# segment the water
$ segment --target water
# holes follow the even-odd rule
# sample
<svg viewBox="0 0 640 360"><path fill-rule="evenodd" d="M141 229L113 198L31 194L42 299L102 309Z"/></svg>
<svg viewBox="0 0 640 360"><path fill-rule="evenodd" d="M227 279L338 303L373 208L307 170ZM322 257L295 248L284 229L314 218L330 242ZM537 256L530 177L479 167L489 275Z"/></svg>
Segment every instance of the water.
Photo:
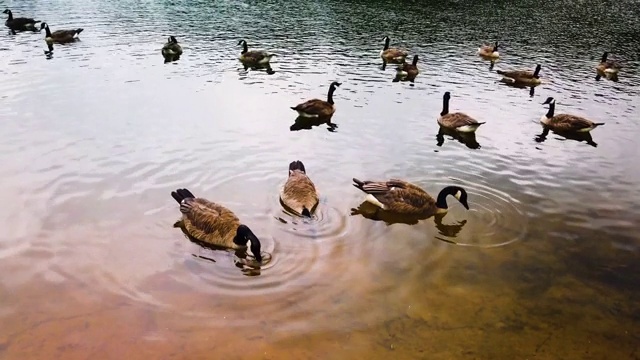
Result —
<svg viewBox="0 0 640 360"><path fill-rule="evenodd" d="M550 6L541 2L412 2L399 7L396 2L278 1L84 1L4 2L18 16L33 16L55 29L84 27L79 43L56 46L48 59L42 34L2 34L0 65L0 176L5 206L0 209L0 357L4 359L43 358L378 358L639 358L640 318L639 169L636 165L640 74L639 9L634 0L597 4L570 0ZM171 227L180 214L169 192L181 186L230 207L261 238L264 249L273 257L261 270L242 265L235 253L201 248ZM442 219L429 219L413 224L390 224L350 213L361 204L364 195L351 186L351 178L380 180L396 176L419 184L435 196L444 185L457 184L469 191L469 212L450 197L451 211ZM302 160L322 197L315 221L297 220L282 210L277 197L290 161ZM582 115L607 124L594 130L589 144L552 134L537 142L546 96L557 98L557 111ZM474 52L482 42L496 39L504 45L494 69L542 66L542 77L550 82L530 91L505 87ZM446 135L439 147L437 120L444 91L452 91L451 107L484 121L472 149ZM312 97L324 98L332 80L343 82L335 94L337 127L313 126L310 130L290 131L296 114L288 108ZM383 36L419 55L421 73L414 83L394 83L394 65L382 71L379 55ZM240 38L251 46L275 52L273 74L243 69L238 60ZM618 82L595 81L595 65L605 50L625 63ZM159 51L168 35L175 35L185 50L180 61L165 65Z"/></svg>

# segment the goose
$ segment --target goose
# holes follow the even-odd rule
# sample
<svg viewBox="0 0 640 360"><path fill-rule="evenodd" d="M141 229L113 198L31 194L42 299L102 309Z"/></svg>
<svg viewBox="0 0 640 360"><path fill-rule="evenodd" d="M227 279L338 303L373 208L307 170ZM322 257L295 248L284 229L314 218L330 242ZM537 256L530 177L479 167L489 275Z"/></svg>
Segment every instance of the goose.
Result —
<svg viewBox="0 0 640 360"><path fill-rule="evenodd" d="M406 51L396 48L389 48L390 39L387 35L383 38L384 42L384 47L380 54L381 58L387 63L403 63L408 55Z"/></svg>
<svg viewBox="0 0 640 360"><path fill-rule="evenodd" d="M499 44L497 41L493 45L487 44L481 45L478 49L478 54L483 57L488 58L495 59L499 58L499 54L498 50Z"/></svg>
<svg viewBox="0 0 640 360"><path fill-rule="evenodd" d="M459 112L455 113L449 113L449 108L450 92L446 91L443 97L443 109L440 116L437 120L438 124L443 127L461 132L475 132L479 126L486 122L480 122L463 113Z"/></svg>
<svg viewBox="0 0 640 360"><path fill-rule="evenodd" d="M354 186L367 194L364 200L384 210L408 216L429 217L436 214L445 214L448 210L448 206L446 200L447 195L453 195L468 211L467 193L464 189L458 186L449 186L445 187L440 191L436 201L420 187L406 181L398 179L392 179L385 181L363 181L353 178Z"/></svg>
<svg viewBox="0 0 640 360"><path fill-rule="evenodd" d="M73 42L77 39L76 35L78 35L84 30L81 28L70 30L58 30L52 33L49 28L48 24L45 22L41 22L41 30L45 29L46 33L45 38L46 43L66 43Z"/></svg>
<svg viewBox="0 0 640 360"><path fill-rule="evenodd" d="M608 52L604 52L603 54L600 62L596 68L597 72L602 75L607 74L617 74L621 66L619 63L613 60L608 60Z"/></svg>
<svg viewBox="0 0 640 360"><path fill-rule="evenodd" d="M281 191L280 196L281 201L289 208L301 216L311 217L312 211L314 211L319 201L319 198L314 184L307 175L304 164L298 160L290 163L289 168L289 173L288 178Z"/></svg>
<svg viewBox="0 0 640 360"><path fill-rule="evenodd" d="M234 249L247 249L247 242L251 242L250 248L255 258L258 262L262 261L261 248L261 243L249 227L241 223L237 216L230 210L221 205L202 198L196 198L188 189L178 189L175 191L171 192L171 196L180 204L180 211L183 217L173 225L179 227L185 230L186 233L197 240L211 245Z"/></svg>
<svg viewBox="0 0 640 360"><path fill-rule="evenodd" d="M578 132L582 133L591 131L598 126L604 125L604 123L595 123L585 118L573 115L563 114L554 115L555 109L555 99L552 97L548 97L542 105L549 105L549 111L541 118L540 122L545 126L557 132Z"/></svg>
<svg viewBox="0 0 640 360"><path fill-rule="evenodd" d="M239 60L246 63L262 65L269 63L272 57L277 55L268 53L262 50L255 50L249 51L247 43L245 40L240 40L238 44L243 46L243 49L239 57Z"/></svg>
<svg viewBox="0 0 640 360"><path fill-rule="evenodd" d="M542 65L538 64L533 72L528 71L524 70L513 70L507 71L497 70L496 73L503 75L502 83L503 82L510 84L514 84L530 86L536 86L542 83L541 78L540 80L539 75Z"/></svg>
<svg viewBox="0 0 640 360"><path fill-rule="evenodd" d="M8 15L8 19L6 20L5 25L13 31L37 31L36 24L41 21L35 20L32 18L26 18L22 17L18 18L14 18L11 10L7 9L2 12Z"/></svg>
<svg viewBox="0 0 640 360"><path fill-rule="evenodd" d="M169 36L167 42L163 47L161 51L162 54L165 58L170 57L168 58L178 57L183 53L182 48L175 37L173 36Z"/></svg>
<svg viewBox="0 0 640 360"><path fill-rule="evenodd" d="M399 66L398 65L397 71L397 75L400 77L405 77L414 78L419 74L419 70L417 66L417 63L419 59L418 55L414 55L413 60L411 64L405 62Z"/></svg>
<svg viewBox="0 0 640 360"><path fill-rule="evenodd" d="M312 99L299 104L296 106L290 108L298 112L299 116L303 117L312 118L325 118L329 117L333 115L335 111L335 107L333 99L333 94L337 87L338 87L342 84L334 81L331 84L328 92L327 101L325 101L318 99Z"/></svg>

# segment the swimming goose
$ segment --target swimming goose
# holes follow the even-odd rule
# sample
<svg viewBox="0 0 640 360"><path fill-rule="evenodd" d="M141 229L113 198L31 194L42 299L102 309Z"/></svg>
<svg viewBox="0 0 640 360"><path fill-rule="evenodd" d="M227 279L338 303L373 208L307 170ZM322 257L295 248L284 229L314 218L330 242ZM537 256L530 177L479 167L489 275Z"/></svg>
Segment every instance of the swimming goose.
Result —
<svg viewBox="0 0 640 360"><path fill-rule="evenodd" d="M447 195L453 195L468 211L467 193L463 188L456 186L447 186L441 190L436 201L425 191L421 188L408 182L398 179L391 179L387 181L363 181L353 178L354 186L367 194L366 201L384 210L400 214L411 216L428 217L437 214L445 214L448 210L448 206L446 200Z"/></svg>
<svg viewBox="0 0 640 360"><path fill-rule="evenodd" d="M281 201L289 208L301 216L311 217L312 211L314 211L319 201L319 198L314 184L307 175L304 164L300 161L292 161L289 166L289 173L288 178L281 192L280 197Z"/></svg>
<svg viewBox="0 0 640 360"><path fill-rule="evenodd" d="M405 62L398 66L397 71L397 75L401 77L405 77L414 78L419 74L419 70L417 67L417 63L419 58L418 55L415 55L411 64Z"/></svg>
<svg viewBox="0 0 640 360"><path fill-rule="evenodd" d="M35 24L41 21L31 18L23 18L25 17L18 18L14 18L11 10L7 9L3 11L4 14L8 14L8 18L4 24L14 32L16 31L38 31Z"/></svg>
<svg viewBox="0 0 640 360"><path fill-rule="evenodd" d="M173 36L169 36L167 42L163 47L161 51L162 55L166 58L173 58L178 57L183 53L182 48L175 37Z"/></svg>
<svg viewBox="0 0 640 360"><path fill-rule="evenodd" d="M381 58L387 63L403 63L408 55L407 51L396 48L389 48L390 41L390 37L386 36L382 39L385 41L383 50L380 53Z"/></svg>
<svg viewBox="0 0 640 360"><path fill-rule="evenodd" d="M461 132L472 132L476 131L479 126L486 122L480 122L463 113L459 112L455 113L449 113L449 108L450 92L446 91L443 97L443 109L437 121L440 126Z"/></svg>
<svg viewBox="0 0 640 360"><path fill-rule="evenodd" d="M563 114L554 115L555 109L555 99L549 96L543 105L549 105L549 111L542 117L540 121L544 126L548 127L552 130L559 132L588 132L605 123L595 123L585 118L573 115Z"/></svg>
<svg viewBox="0 0 640 360"><path fill-rule="evenodd" d="M497 41L493 45L487 44L481 45L478 49L478 54L483 57L488 58L494 59L499 58L499 54L498 50L499 44Z"/></svg>
<svg viewBox="0 0 640 360"><path fill-rule="evenodd" d="M261 248L261 244L259 240L251 230L246 225L242 224L236 215L230 210L221 205L215 203L202 198L196 198L188 189L178 189L175 191L171 192L171 196L180 204L180 210L183 218L174 224L174 227L181 227L189 235L199 241L212 245L234 249L247 249L247 242L251 242L250 248L255 258L258 262L262 261Z"/></svg>
<svg viewBox="0 0 640 360"><path fill-rule="evenodd" d="M607 74L617 74L621 66L619 63L613 60L608 60L608 52L604 52L600 62L596 68L597 72L602 75Z"/></svg>
<svg viewBox="0 0 640 360"><path fill-rule="evenodd" d="M48 43L65 43L74 42L77 38L76 36L84 30L80 28L73 30L58 30L52 33L49 28L48 24L45 22L41 22L41 30L44 29L46 30L45 41Z"/></svg>
<svg viewBox="0 0 640 360"><path fill-rule="evenodd" d="M538 64L533 72L524 70L515 70L507 71L497 70L496 73L503 75L502 81L506 83L530 86L535 86L540 85L542 81L539 77L541 66L542 65Z"/></svg>
<svg viewBox="0 0 640 360"><path fill-rule="evenodd" d="M247 43L245 40L240 40L238 44L243 46L243 49L239 57L239 60L246 63L263 65L269 63L272 57L277 55L268 53L262 50L255 50L249 51Z"/></svg>
<svg viewBox="0 0 640 360"><path fill-rule="evenodd" d="M323 118L329 117L333 115L335 111L335 107L333 99L333 94L336 88L342 84L334 81L331 84L328 92L327 101L325 101L318 99L312 99L297 105L297 106L290 108L298 112L299 116L304 117L314 118L318 117Z"/></svg>

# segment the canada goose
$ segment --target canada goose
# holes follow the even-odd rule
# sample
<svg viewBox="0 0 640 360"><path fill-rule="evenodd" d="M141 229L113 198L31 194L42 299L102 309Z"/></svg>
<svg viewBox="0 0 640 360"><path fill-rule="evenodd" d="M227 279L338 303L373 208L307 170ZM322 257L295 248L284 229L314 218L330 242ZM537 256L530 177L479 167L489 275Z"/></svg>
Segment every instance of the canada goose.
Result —
<svg viewBox="0 0 640 360"><path fill-rule="evenodd" d="M523 79L539 79L539 75L542 65L538 64L533 72L526 70L496 70L496 73L515 80L517 81Z"/></svg>
<svg viewBox="0 0 640 360"><path fill-rule="evenodd" d="M441 190L436 201L420 187L405 181L397 179L391 179L387 181L363 181L353 178L354 186L367 194L366 201L384 210L400 214L412 216L427 217L437 214L442 214L447 212L448 208L446 198L449 195L453 195L468 211L467 193L463 188L456 186L447 186Z"/></svg>
<svg viewBox="0 0 640 360"><path fill-rule="evenodd" d="M298 112L299 116L313 118L317 117L324 118L332 116L335 111L335 107L333 99L333 94L336 88L342 84L334 81L331 84L328 92L327 101L325 101L318 99L312 99L305 102L301 103L296 106L290 108Z"/></svg>
<svg viewBox="0 0 640 360"><path fill-rule="evenodd" d="M169 36L167 42L163 47L161 51L162 55L166 58L173 58L178 57L183 53L182 48L175 37L173 36Z"/></svg>
<svg viewBox="0 0 640 360"><path fill-rule="evenodd" d="M238 45L243 45L243 49L238 59L242 62L253 64L265 64L269 63L272 57L277 55L268 53L262 50L255 50L249 51L247 43L245 40L240 40Z"/></svg>
<svg viewBox="0 0 640 360"><path fill-rule="evenodd" d="M549 104L549 110L541 119L542 124L557 132L588 132L601 125L605 123L595 123L585 118L573 115L563 114L554 115L555 109L555 99L549 96L543 104L544 105Z"/></svg>
<svg viewBox="0 0 640 360"><path fill-rule="evenodd" d="M220 205L202 198L196 198L188 189L178 189L175 191L171 192L171 196L180 204L180 210L183 218L174 224L174 227L180 227L185 230L187 234L194 238L207 244L234 249L245 249L247 246L247 242L251 242L250 248L255 258L258 262L262 261L261 248L261 244L259 240L247 226L241 223L237 216L230 210Z"/></svg>
<svg viewBox="0 0 640 360"><path fill-rule="evenodd" d="M73 30L58 30L52 33L49 28L48 24L45 22L41 22L41 30L44 29L46 30L45 41L48 43L65 43L74 42L77 38L76 36L84 30L80 28Z"/></svg>
<svg viewBox="0 0 640 360"><path fill-rule="evenodd" d="M481 45L478 49L478 54L483 57L488 58L494 59L499 58L499 54L498 50L499 44L497 41L493 45L487 44Z"/></svg>
<svg viewBox="0 0 640 360"><path fill-rule="evenodd" d="M616 74L618 73L621 66L619 63L613 60L608 60L608 52L604 52L603 54L600 62L596 68L597 72L602 75L607 74Z"/></svg>
<svg viewBox="0 0 640 360"><path fill-rule="evenodd" d="M440 126L461 132L472 132L476 131L479 126L486 122L479 122L467 115L459 112L455 113L449 113L449 108L450 92L446 91L443 97L443 109L437 121Z"/></svg>
<svg viewBox="0 0 640 360"><path fill-rule="evenodd" d="M23 18L25 17L18 18L14 18L11 10L7 9L3 11L4 14L8 14L8 18L4 24L9 28L15 33L16 30L21 31L38 31L35 24L41 21L31 18Z"/></svg>
<svg viewBox="0 0 640 360"><path fill-rule="evenodd" d="M289 173L288 178L281 191L280 198L283 204L300 215L310 217L319 202L319 198L314 184L307 175L304 164L300 161L292 161L289 166Z"/></svg>
<svg viewBox="0 0 640 360"><path fill-rule="evenodd" d="M386 36L382 39L385 41L383 50L380 53L381 58L387 63L403 63L408 55L407 51L401 50L397 48L389 48L390 41L390 37Z"/></svg>
<svg viewBox="0 0 640 360"><path fill-rule="evenodd" d="M400 77L405 77L414 78L419 74L419 70L417 66L417 63L419 59L418 55L414 55L413 60L411 64L405 62L401 64L397 67L397 75Z"/></svg>

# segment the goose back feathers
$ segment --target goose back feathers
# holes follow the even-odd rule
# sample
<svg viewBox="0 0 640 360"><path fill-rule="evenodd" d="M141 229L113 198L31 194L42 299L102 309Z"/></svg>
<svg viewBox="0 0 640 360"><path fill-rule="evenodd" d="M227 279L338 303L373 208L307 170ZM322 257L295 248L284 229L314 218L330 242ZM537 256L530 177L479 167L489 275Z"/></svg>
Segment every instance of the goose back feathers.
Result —
<svg viewBox="0 0 640 360"><path fill-rule="evenodd" d="M319 198L314 184L307 175L304 164L300 161L292 161L289 166L289 173L288 178L282 189L280 196L282 202L290 209L294 211L299 215L310 217L318 204Z"/></svg>
<svg viewBox="0 0 640 360"><path fill-rule="evenodd" d="M407 51L396 48L389 48L390 43L390 39L387 35L383 38L384 42L384 46L383 49L380 53L381 58L387 63L403 63L408 55Z"/></svg>

